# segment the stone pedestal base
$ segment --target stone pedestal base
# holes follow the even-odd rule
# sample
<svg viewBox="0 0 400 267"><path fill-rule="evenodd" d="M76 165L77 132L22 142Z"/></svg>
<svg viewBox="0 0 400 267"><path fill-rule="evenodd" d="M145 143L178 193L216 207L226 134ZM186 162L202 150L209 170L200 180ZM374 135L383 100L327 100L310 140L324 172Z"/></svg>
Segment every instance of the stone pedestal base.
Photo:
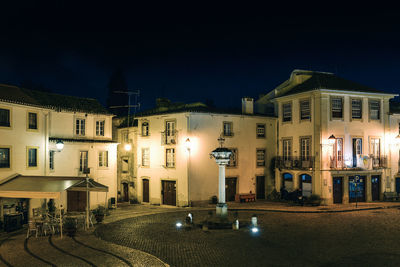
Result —
<svg viewBox="0 0 400 267"><path fill-rule="evenodd" d="M220 217L227 217L228 213L228 207L226 203L218 203L216 206L216 215Z"/></svg>

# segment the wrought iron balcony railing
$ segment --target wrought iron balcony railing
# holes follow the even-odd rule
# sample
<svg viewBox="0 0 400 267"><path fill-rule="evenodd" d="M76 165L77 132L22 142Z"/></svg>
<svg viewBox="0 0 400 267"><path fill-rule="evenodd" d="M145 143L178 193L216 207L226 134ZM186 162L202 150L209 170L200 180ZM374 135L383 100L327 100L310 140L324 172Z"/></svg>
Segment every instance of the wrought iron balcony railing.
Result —
<svg viewBox="0 0 400 267"><path fill-rule="evenodd" d="M279 156L278 158L277 156L275 163L275 167L281 169L301 169L306 170L314 168L314 157L309 157L305 158L299 157L292 157L294 156L287 157Z"/></svg>
<svg viewBox="0 0 400 267"><path fill-rule="evenodd" d="M161 145L173 145L178 143L178 131L176 130L174 131L172 131L172 133L167 134L166 131L161 132Z"/></svg>
<svg viewBox="0 0 400 267"><path fill-rule="evenodd" d="M377 156L379 157L368 155L370 156L362 155L361 155L356 158L351 160L339 160L338 161L336 157L330 157L330 168L333 169L341 169L345 170L350 169L372 169L387 168L387 157L385 156ZM356 162L353 161L355 160Z"/></svg>

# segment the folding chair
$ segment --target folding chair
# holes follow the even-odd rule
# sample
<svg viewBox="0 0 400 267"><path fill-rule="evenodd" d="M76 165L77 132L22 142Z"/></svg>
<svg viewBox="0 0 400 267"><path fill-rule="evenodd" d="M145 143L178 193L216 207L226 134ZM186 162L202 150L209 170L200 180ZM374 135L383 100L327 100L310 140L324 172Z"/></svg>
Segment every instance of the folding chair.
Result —
<svg viewBox="0 0 400 267"><path fill-rule="evenodd" d="M28 220L28 227L26 239L27 237L28 239L32 231L33 232L34 230L36 238L38 234L38 229L36 224L35 222L30 220L29 222Z"/></svg>

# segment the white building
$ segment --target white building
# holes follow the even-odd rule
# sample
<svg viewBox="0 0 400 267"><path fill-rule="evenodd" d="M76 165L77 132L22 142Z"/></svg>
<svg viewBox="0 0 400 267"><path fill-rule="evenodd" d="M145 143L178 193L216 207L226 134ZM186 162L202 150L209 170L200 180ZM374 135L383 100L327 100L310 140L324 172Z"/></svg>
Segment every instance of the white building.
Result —
<svg viewBox="0 0 400 267"><path fill-rule="evenodd" d="M398 171L398 148L396 159L391 159L391 150L394 150L395 137L398 133L390 130L391 124L389 117L389 100L396 95L387 93L340 78L331 73L295 70L287 81L256 101L256 111L265 112L269 108L273 107L279 119L278 128L278 151L276 175L276 189L280 190L284 186L289 192L301 187L304 195L316 194L321 196L325 203L345 203L359 201L369 201L382 200L383 192L393 190L393 177Z"/></svg>
<svg viewBox="0 0 400 267"><path fill-rule="evenodd" d="M36 192L31 192L32 196L41 192L45 195L48 186L55 180L61 180L69 178L77 180L82 179L77 177L85 177L84 170L90 169L89 177L96 182L108 187L108 193L102 192L90 192L90 200L92 208L100 204L104 205L112 198L117 199L117 168L116 164L117 156L117 145L112 139L112 115L95 100L29 90L8 85L0 85L0 193L2 204L7 208L2 212L11 212L15 211L12 204L22 203L24 198L29 198L23 191L32 191L31 186L45 178L45 185ZM56 205L62 204L69 211L83 211L86 205L86 192L75 191L71 189L59 193ZM9 197L16 194L11 187L20 177L32 181L18 188L21 198ZM44 204L45 199L33 198L29 202L29 207L33 208ZM56 148L56 142L64 142L64 148L60 150ZM6 210L11 207L12 211Z"/></svg>
<svg viewBox="0 0 400 267"><path fill-rule="evenodd" d="M133 178L120 178L131 182L135 192L135 196L139 202L161 205L186 206L209 202L212 196L218 196L218 166L210 156L210 152L219 146L218 139L221 135L225 139L224 146L231 149L235 154L226 170L226 195L227 201L233 201L236 194L256 194L256 198L265 198L266 194L273 189L273 174L270 170L270 163L275 153L276 118L253 113L253 99L243 99L243 112L233 112L211 109L200 103L181 105L176 105L159 101L158 107L147 112L143 112L137 116L137 127L125 128L118 129L121 147L128 141L133 142L133 149L129 156L124 154L120 158L121 172ZM121 191L122 198L125 198L125 191ZM134 168L136 171L129 171L128 168Z"/></svg>

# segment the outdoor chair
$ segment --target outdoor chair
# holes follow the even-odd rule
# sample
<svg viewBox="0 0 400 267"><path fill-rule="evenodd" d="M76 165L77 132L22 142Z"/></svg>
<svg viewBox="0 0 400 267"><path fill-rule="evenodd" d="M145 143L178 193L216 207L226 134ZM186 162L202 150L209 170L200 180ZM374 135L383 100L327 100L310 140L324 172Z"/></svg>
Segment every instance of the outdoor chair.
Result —
<svg viewBox="0 0 400 267"><path fill-rule="evenodd" d="M29 222L28 220L28 227L26 239L27 237L28 239L32 231L33 232L34 230L36 238L38 234L38 229L36 224L35 222L30 220Z"/></svg>

